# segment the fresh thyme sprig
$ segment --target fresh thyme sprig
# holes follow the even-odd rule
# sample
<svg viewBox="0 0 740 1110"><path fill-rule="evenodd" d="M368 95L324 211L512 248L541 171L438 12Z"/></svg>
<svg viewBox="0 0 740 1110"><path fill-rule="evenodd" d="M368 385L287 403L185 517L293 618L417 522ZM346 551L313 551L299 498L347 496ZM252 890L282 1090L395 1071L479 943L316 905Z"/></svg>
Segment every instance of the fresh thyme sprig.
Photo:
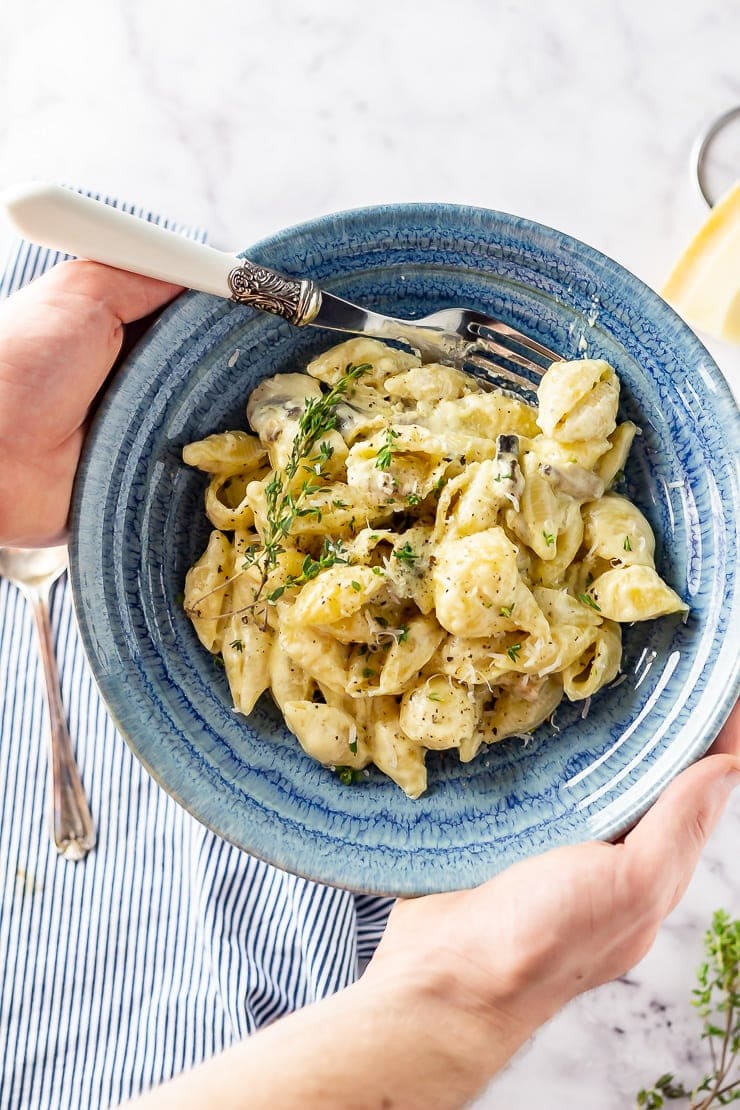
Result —
<svg viewBox="0 0 740 1110"><path fill-rule="evenodd" d="M246 549L241 569L188 607L189 615L200 616L198 605L214 593L225 588L252 567L258 567L259 578L250 604L238 610L219 614L215 619L219 620L275 601L289 588L297 588L316 576L322 570L338 562L348 562L340 541L332 543L326 539L318 561L306 555L300 575L289 575L284 587L279 587L264 600L262 596L270 574L285 550L283 542L288 536L296 519L313 514L320 523L322 515L321 506L308 503L309 495L325 491L325 469L333 454L333 446L321 438L337 427L337 406L350 386L371 368L370 363L350 364L328 393L307 400L300 416L289 459L282 471L275 471L265 488L266 514L266 530L260 542ZM298 491L294 492L294 481L300 470L307 474ZM318 441L319 445L317 453L310 455Z"/></svg>
<svg viewBox="0 0 740 1110"><path fill-rule="evenodd" d="M705 936L706 959L697 972L698 988L693 991L693 1003L705 1023L701 1038L708 1044L712 1070L694 1087L689 1089L671 1073L661 1076L651 1088L641 1090L637 1097L637 1106L646 1110L659 1110L667 1100L690 1099L690 1110L708 1110L715 1106L723 1106L740 1099L740 952L740 919L732 920L725 911L719 910L714 914L711 926Z"/></svg>
<svg viewBox="0 0 740 1110"><path fill-rule="evenodd" d="M387 470L391 468L393 454L395 453L393 444L400 434L389 426L385 430L385 442L377 452L375 467L381 470Z"/></svg>
<svg viewBox="0 0 740 1110"><path fill-rule="evenodd" d="M322 550L318 560L314 560L310 554L305 555L300 575L288 575L284 583L269 594L266 600L273 605L289 589L299 588L316 577L323 570L336 564L349 564L349 558L341 540L333 541L325 537ZM357 584L352 582L353 588L356 584L358 590L362 588Z"/></svg>
<svg viewBox="0 0 740 1110"><path fill-rule="evenodd" d="M284 552L283 542L290 533L296 519L313 514L321 521L320 507L307 504L308 496L324 490L325 469L333 453L332 446L321 438L336 428L338 406L350 386L371 368L370 363L348 364L343 374L327 393L307 400L300 417L290 456L283 470L275 472L265 488L266 512L266 528L260 545L253 545L246 553L242 571L257 565L261 574L254 592L252 607L259 602L271 572ZM306 557L301 575L288 577L285 587L278 587L267 600L274 602L288 588L302 585L328 566L340 560L337 546L326 542L318 562ZM295 493L291 488L300 469L309 475ZM318 442L318 454L310 455Z"/></svg>

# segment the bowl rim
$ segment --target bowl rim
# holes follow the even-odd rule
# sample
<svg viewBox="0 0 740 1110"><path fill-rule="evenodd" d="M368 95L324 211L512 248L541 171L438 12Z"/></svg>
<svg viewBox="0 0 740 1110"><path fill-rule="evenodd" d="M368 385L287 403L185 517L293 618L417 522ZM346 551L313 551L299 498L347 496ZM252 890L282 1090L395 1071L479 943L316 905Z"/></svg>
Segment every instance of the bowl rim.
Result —
<svg viewBox="0 0 740 1110"><path fill-rule="evenodd" d="M575 247L582 263L623 283L625 278L649 301L654 312L680 334L684 350L702 361L717 391L713 400L722 417L732 419L736 442L740 441L740 410L726 379L700 339L678 313L655 291L625 266L571 235L546 224L500 210L430 201L366 206L329 213L277 231L240 253L269 265L270 255L300 238L319 236L341 223L359 223L389 217L397 224L423 219L431 223L441 216L461 226L472 217L481 217L488 222L504 221L519 233L534 238L541 235ZM70 577L74 606L86 655L99 686L103 685L98 674L94 641L80 571L80 525L85 474L92 455L97 432L115 401L124 373L108 389L99 406L87 438L74 487L70 519ZM706 751L724 723L740 693L740 653L738 649L731 678L701 731L702 735L662 779L656 779L641 799L639 811L627 820L615 821L604 834L604 839L622 836L654 802L670 780ZM267 863L285 870L286 864L246 845L220 830L160 777L120 719L119 706L111 703L109 692L102 692L109 715L135 755L161 787L201 823L220 836ZM291 872L322 884L347 888L346 881L307 874L291 863ZM367 893L400 896L423 892L421 888L392 890L371 884L364 888ZM165 320L183 303L182 295L163 310L160 319ZM206 297L188 290L184 295L187 299ZM138 348L138 343L124 361L123 368ZM450 887L431 886L428 890L455 889ZM364 889L354 884L352 890Z"/></svg>

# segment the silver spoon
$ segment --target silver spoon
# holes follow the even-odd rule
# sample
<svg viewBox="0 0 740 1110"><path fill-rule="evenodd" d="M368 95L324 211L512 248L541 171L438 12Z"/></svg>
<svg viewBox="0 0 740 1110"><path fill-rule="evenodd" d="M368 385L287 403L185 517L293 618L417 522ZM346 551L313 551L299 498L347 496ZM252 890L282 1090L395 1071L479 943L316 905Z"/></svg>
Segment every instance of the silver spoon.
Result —
<svg viewBox="0 0 740 1110"><path fill-rule="evenodd" d="M68 860L81 860L96 843L95 831L76 765L61 699L58 673L54 655L48 608L51 587L67 567L67 547L37 548L0 548L0 574L17 587L31 605L43 667L50 728L51 798L51 834L58 852Z"/></svg>

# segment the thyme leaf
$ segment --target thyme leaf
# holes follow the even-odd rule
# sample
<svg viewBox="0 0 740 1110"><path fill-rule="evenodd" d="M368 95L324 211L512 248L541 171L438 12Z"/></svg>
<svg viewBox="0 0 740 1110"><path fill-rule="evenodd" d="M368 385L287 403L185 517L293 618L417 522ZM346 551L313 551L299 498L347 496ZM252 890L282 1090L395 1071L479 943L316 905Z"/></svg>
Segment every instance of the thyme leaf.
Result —
<svg viewBox="0 0 740 1110"><path fill-rule="evenodd" d="M411 547L408 541L402 547L393 551L393 557L402 562L413 563L419 556Z"/></svg>
<svg viewBox="0 0 740 1110"><path fill-rule="evenodd" d="M598 612L602 612L601 611L600 607L590 595L585 593L579 593L578 598L582 603L588 606Z"/></svg>
<svg viewBox="0 0 740 1110"><path fill-rule="evenodd" d="M390 469L394 452L393 444L400 434L389 426L385 430L385 442L378 451L376 459L376 467L381 470L386 470Z"/></svg>
<svg viewBox="0 0 740 1110"><path fill-rule="evenodd" d="M361 781L362 776L360 771L348 766L336 766L334 770L343 785L353 785Z"/></svg>

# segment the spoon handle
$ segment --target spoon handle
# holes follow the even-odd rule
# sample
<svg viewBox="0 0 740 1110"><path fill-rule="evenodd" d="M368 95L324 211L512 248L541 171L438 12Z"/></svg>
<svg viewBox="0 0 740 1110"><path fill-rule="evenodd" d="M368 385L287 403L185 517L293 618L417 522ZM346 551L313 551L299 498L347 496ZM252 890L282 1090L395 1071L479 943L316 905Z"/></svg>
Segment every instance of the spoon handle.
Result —
<svg viewBox="0 0 740 1110"><path fill-rule="evenodd" d="M42 591L34 591L29 597L35 622L44 674L46 695L50 724L51 787L51 828L53 840L59 853L68 860L80 860L95 846L96 838L93 822L85 797L73 753L60 693L59 680L52 642L47 598Z"/></svg>

